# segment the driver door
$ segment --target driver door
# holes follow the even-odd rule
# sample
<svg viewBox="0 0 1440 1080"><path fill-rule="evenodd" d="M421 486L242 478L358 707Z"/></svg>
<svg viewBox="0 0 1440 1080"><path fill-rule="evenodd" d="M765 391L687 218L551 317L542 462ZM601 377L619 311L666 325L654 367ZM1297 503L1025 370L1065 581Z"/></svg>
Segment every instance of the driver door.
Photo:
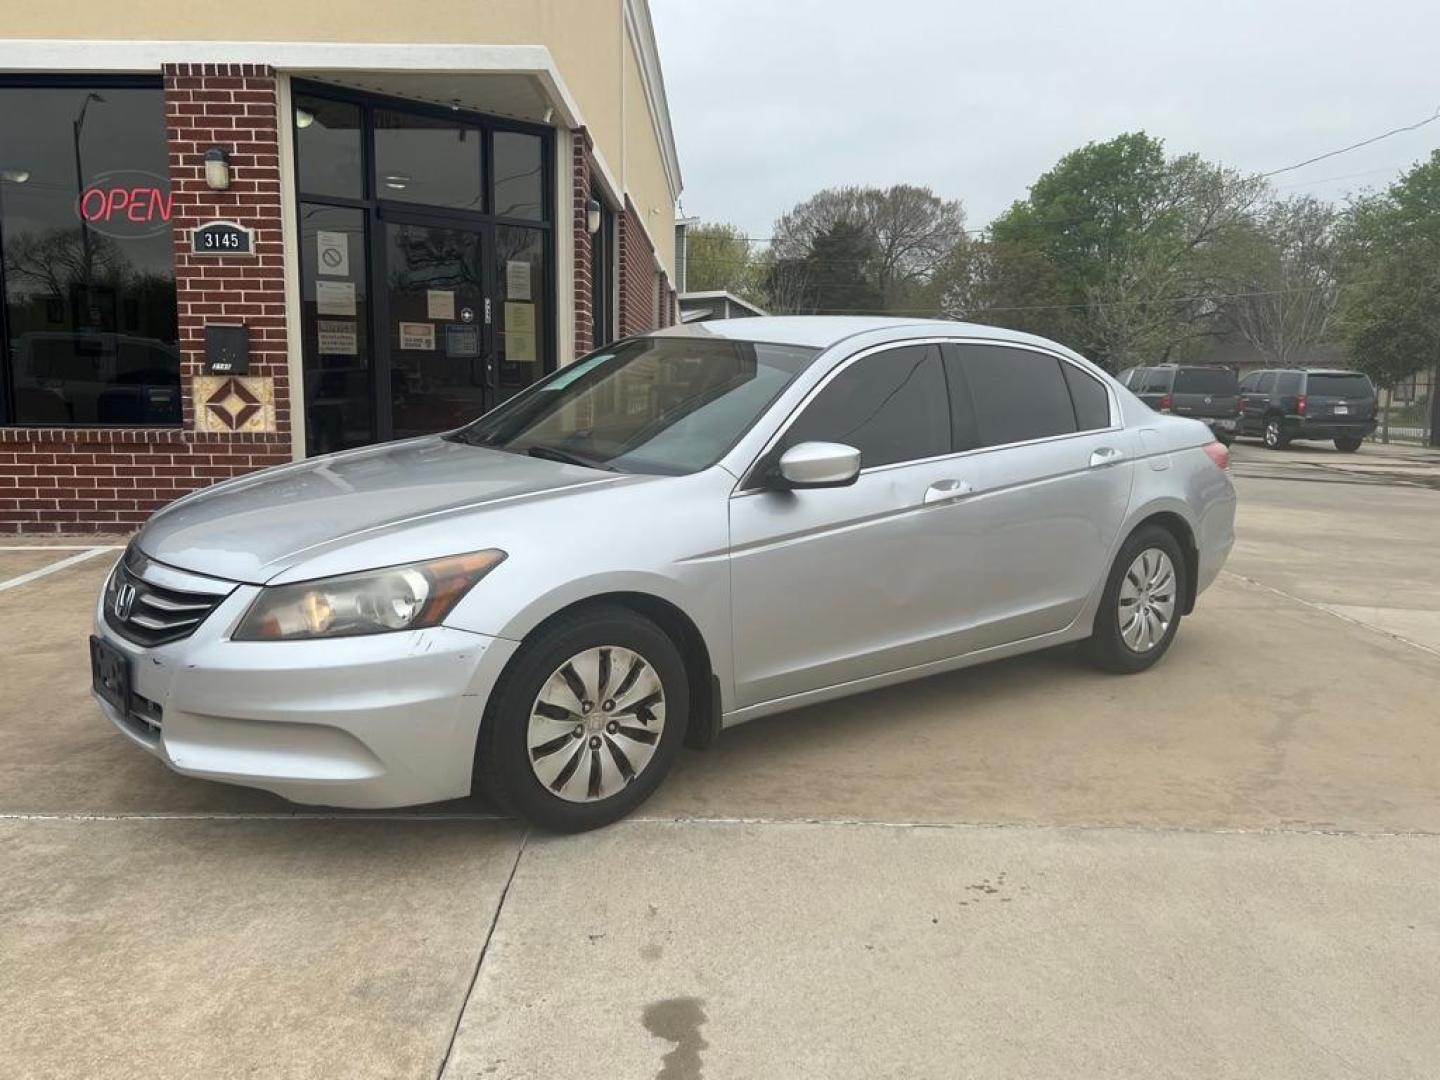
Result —
<svg viewBox="0 0 1440 1080"><path fill-rule="evenodd" d="M965 498L982 487L979 455L953 456L954 437L945 367L937 344L885 348L845 364L811 399L731 500L733 628L737 706L741 708L963 653L969 597L975 590L974 549L978 537ZM810 440L852 445L861 451L861 473L849 487L787 491L769 490L754 480L789 447Z"/></svg>

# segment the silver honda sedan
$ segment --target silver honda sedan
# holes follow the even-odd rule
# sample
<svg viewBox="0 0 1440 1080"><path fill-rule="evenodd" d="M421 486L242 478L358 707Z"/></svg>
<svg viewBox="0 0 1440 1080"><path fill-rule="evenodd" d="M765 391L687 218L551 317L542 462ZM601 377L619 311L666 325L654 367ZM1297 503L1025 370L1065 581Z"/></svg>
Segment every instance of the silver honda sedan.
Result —
<svg viewBox="0 0 1440 1080"><path fill-rule="evenodd" d="M184 774L263 788L298 802L369 808L425 803L483 791L500 805L555 831L594 828L632 811L658 787L684 743L703 748L725 728L754 718L1070 641L1111 672L1138 673L1159 661L1232 547L1235 500L1226 453L1202 423L1154 413L1097 367L1052 341L961 323L845 318L757 318L679 327L624 341L573 362L463 429L314 459L246 476L184 498L153 516L108 578L97 606L91 649L95 697L124 735Z"/></svg>

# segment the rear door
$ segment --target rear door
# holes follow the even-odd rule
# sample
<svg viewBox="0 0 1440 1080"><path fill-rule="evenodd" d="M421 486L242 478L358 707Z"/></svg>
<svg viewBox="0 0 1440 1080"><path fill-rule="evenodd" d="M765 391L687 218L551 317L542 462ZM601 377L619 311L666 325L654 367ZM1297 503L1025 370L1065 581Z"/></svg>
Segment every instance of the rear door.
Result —
<svg viewBox="0 0 1440 1080"><path fill-rule="evenodd" d="M1249 374L1242 385L1240 407L1240 432L1246 434L1259 434L1263 431L1264 419L1269 403L1269 395L1275 384L1275 373L1271 371L1260 371Z"/></svg>
<svg viewBox="0 0 1440 1080"><path fill-rule="evenodd" d="M1310 420L1363 424L1375 418L1376 393L1368 377L1358 372L1337 372L1333 373L1310 373L1306 380L1306 415Z"/></svg>
<svg viewBox="0 0 1440 1080"><path fill-rule="evenodd" d="M1172 412L1178 415L1200 419L1232 419L1237 413L1239 383L1235 373L1229 369L1214 367L1181 367L1175 373L1172 392Z"/></svg>
<svg viewBox="0 0 1440 1080"><path fill-rule="evenodd" d="M1077 364L1024 346L968 343L946 347L952 387L961 387L965 403L972 406L985 487L966 504L969 528L978 538L972 551L977 574L972 587L972 617L978 626L972 648L990 647L1056 631L1069 625L1108 570L1109 553L1127 510L1133 469L1133 434L1122 428L1108 386Z"/></svg>

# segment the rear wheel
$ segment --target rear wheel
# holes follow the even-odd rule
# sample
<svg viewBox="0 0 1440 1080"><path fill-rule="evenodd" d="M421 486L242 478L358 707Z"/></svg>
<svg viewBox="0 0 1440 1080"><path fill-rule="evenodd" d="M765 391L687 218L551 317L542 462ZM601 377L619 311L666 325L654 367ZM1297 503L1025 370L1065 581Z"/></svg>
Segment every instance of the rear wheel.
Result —
<svg viewBox="0 0 1440 1080"><path fill-rule="evenodd" d="M1271 450L1282 450L1288 446L1290 439L1284 432L1281 417L1273 416L1266 419L1263 435L1265 445Z"/></svg>
<svg viewBox="0 0 1440 1080"><path fill-rule="evenodd" d="M1157 525L1146 525L1135 531L1122 547L1111 570L1096 617L1092 634L1085 644L1086 657L1102 669L1118 673L1135 673L1153 666L1170 647L1181 621L1181 603L1185 593L1185 561L1179 544L1170 531Z"/></svg>
<svg viewBox="0 0 1440 1080"><path fill-rule="evenodd" d="M1358 451L1362 444L1363 439L1354 437L1338 437L1334 439L1334 444L1338 450L1348 453Z"/></svg>
<svg viewBox="0 0 1440 1080"><path fill-rule="evenodd" d="M596 607L556 621L522 647L496 689L486 710L476 756L476 779L482 790L501 807L555 832L578 832L612 823L637 807L659 786L682 745L689 714L688 687L683 660L674 643L652 622L622 607Z"/></svg>

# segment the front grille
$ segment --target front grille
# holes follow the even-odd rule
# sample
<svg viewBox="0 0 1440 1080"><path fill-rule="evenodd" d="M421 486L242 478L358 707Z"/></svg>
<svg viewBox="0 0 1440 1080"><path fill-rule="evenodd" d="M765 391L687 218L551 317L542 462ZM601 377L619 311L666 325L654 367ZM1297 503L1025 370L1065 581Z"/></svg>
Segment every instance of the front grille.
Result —
<svg viewBox="0 0 1440 1080"><path fill-rule="evenodd" d="M127 639L145 646L161 645L187 638L234 588L230 583L212 579L205 579L157 566L132 546L117 565L106 587L104 609L107 624ZM188 587L183 589L176 587L176 581L184 581Z"/></svg>

